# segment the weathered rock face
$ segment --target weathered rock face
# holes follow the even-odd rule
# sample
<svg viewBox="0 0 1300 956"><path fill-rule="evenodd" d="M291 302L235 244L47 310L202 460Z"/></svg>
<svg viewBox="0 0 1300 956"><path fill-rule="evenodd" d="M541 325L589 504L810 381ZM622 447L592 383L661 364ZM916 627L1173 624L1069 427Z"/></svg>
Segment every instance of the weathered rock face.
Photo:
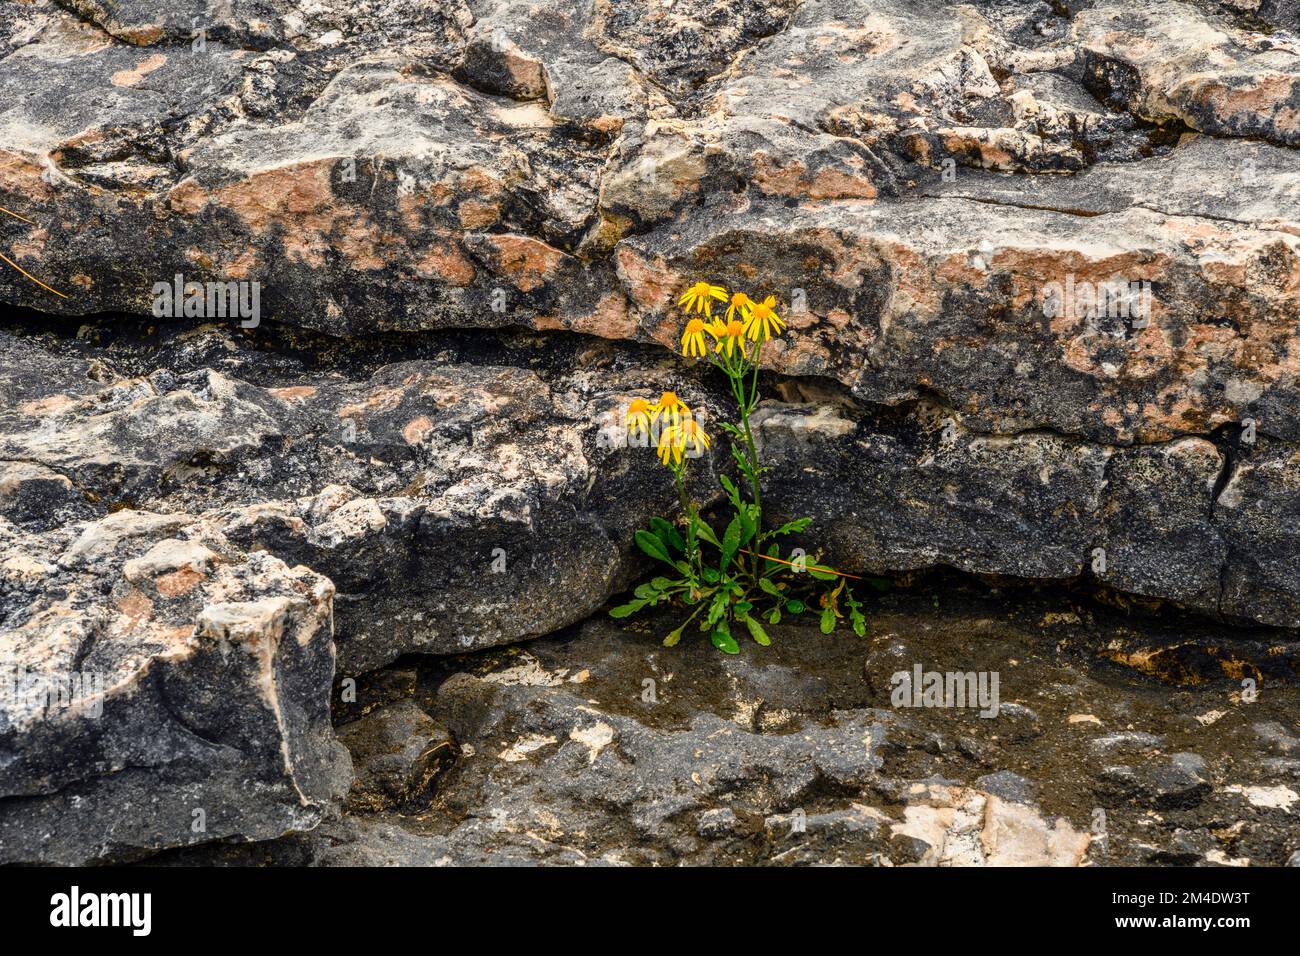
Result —
<svg viewBox="0 0 1300 956"><path fill-rule="evenodd" d="M18 264L64 288L61 300L11 270L0 276L6 297L52 311L152 310L160 281L259 282L261 316L347 335L394 329L522 325L673 344L679 320L668 308L682 281L704 275L760 285L789 303L795 338L768 357L781 372L835 377L868 401L898 403L934 390L985 431L1045 427L1110 442L1161 441L1252 418L1265 434L1296 439L1296 300L1300 235L1297 76L1300 44L1270 5L1194 2L975 5L853 0L676 3L481 0L463 5L370 4L356 17L288 2L214 5L192 44L193 19L160 3L76 4L82 19L44 0L6 11L13 50L0 64L1 200L31 221L3 225ZM1045 289L1149 282L1149 313L1045 310Z"/></svg>
<svg viewBox="0 0 1300 956"><path fill-rule="evenodd" d="M263 840L316 825L326 807L345 792L351 775L347 753L334 739L326 698L335 666L329 619L333 585L305 567L290 568L273 556L240 552L210 523L187 515L123 511L97 521L69 525L43 535L24 535L0 517L0 680L0 862L79 864L138 856L155 850L230 836Z"/></svg>
<svg viewBox="0 0 1300 956"><path fill-rule="evenodd" d="M209 836L265 837L312 823L349 783L324 719L334 631L341 676L356 679L409 653L452 654L541 636L586 618L644 568L630 533L677 500L670 479L645 450L625 447L618 420L630 397L678 391L710 428L727 410L720 381L677 356L682 285L704 277L778 296L790 333L765 350L769 399L758 412L771 518L814 517L808 544L851 573L953 567L980 574L1098 583L1123 596L1169 601L1228 622L1300 627L1300 20L1282 0L922 2L918 0L612 0L324 0L26 0L0 5L0 244L0 299L59 316L92 316L83 327L28 319L0 328L0 651L20 666L59 673L92 660L114 679L98 724L65 714L3 725L0 824L7 859L78 861L197 841L188 815L205 808ZM881 835L869 854L906 859L892 841L920 841L935 861L1078 860L1081 819L1023 814L1000 784L964 779L927 793L902 824L845 805L825 808L828 833ZM737 770L762 813L779 815L810 779L859 788L873 770L853 741L887 723L863 701L808 730L814 746L756 736L736 740ZM469 678L448 681L440 708L461 740L491 740L498 719L599 752L576 698L533 701ZM377 715L353 743L368 759L352 803L421 802L442 761L384 747L391 733L437 736L410 711ZM1106 799L1178 807L1217 783L1188 746L1099 776ZM701 710L680 737L613 715L603 721L642 765L682 784L677 748L727 728ZM504 844L487 832L441 836L450 858L532 859L527 842ZM625 799L620 828L661 824L623 775L583 800ZM725 775L707 786L698 833L731 833ZM691 470L692 491L708 506L729 460L723 441ZM559 803L504 763L481 781ZM75 562L76 543L138 527L88 564ZM60 836L46 836L70 799L100 808ZM147 791L161 801L151 824L123 811ZM261 691L279 670L297 713ZM1005 849L1004 832L1033 832L1035 850ZM614 831L571 852L610 855ZM225 701L204 693L214 680L241 688ZM149 703L121 715L112 694Z"/></svg>
<svg viewBox="0 0 1300 956"><path fill-rule="evenodd" d="M620 415L631 397L673 389L694 406L707 425L726 413L717 381L642 350L521 334L376 344L373 360L340 359L326 340L244 335L204 326L143 339L101 329L82 341L30 335L0 336L7 360L0 374L0 511L20 528L39 533L124 508L205 515L235 547L310 568L332 580L341 671L354 676L410 652L450 653L542 635L587 617L630 580L639 560L630 544L632 531L674 506L672 481L646 448L626 448ZM930 401L894 408L861 404L843 389L779 381L754 419L764 456L773 464L766 502L774 521L809 514L816 521L807 543L847 570L877 572L943 566L1031 579L1091 578L1119 591L1170 601L1213 614L1289 627L1300 625L1299 464L1294 444L1262 437L1245 444L1235 434L1115 447L1043 430L1004 435L975 430L955 411ZM718 498L713 469L725 467L718 449L691 468L691 489L707 503ZM387 350L422 356L385 364Z"/></svg>
<svg viewBox="0 0 1300 956"><path fill-rule="evenodd" d="M36 528L121 508L201 512L237 547L309 567L332 580L341 671L352 676L411 652L448 653L541 635L587 617L627 581L635 566L628 555L632 533L676 498L671 478L647 449L628 449L619 425L629 398L675 388L708 420L722 413L715 397L669 364L635 366L617 351L572 340L566 350L516 343L515 352L545 358L565 374L494 364L420 360L390 364L352 380L242 349L227 334L208 328L174 336L163 350L84 350L73 344L0 336L8 360L0 385L6 399L0 443L0 512ZM708 459L691 482L706 503L719 494Z"/></svg>
<svg viewBox="0 0 1300 956"><path fill-rule="evenodd" d="M749 647L736 659L701 653L698 643L665 650L657 640L680 619L675 612L628 631L598 621L515 648L420 663L414 699L430 716L408 718L423 729L432 721L452 737L454 757L436 775L432 802L412 809L397 802L333 816L313 833L260 846L206 847L173 856L174 862L406 865L457 864L708 865L1282 865L1296 850L1300 743L1293 732L1298 656L1262 632L1232 632L1186 619L1155 622L1079 606L1059 596L1020 594L1014 603L936 582L941 594L893 592L871 602L872 633L864 640L781 624L770 648ZM919 665L926 672L983 673L988 704L997 674L997 706L920 706L896 699L897 675ZM392 719L380 693L378 707L341 731L367 740ZM413 773L425 762L411 746L404 766ZM1243 693L1243 674L1258 681L1258 698Z"/></svg>
<svg viewBox="0 0 1300 956"><path fill-rule="evenodd" d="M764 355L774 372L836 381L867 408L910 417L913 434L930 429L922 409L938 405L956 433L928 479L903 489L926 451L838 437L834 515L898 494L942 500L962 486L981 501L887 514L844 550L862 566L935 564L1040 577L1071 577L1108 549L1095 574L1117 588L1277 624L1298 625L1292 463L1300 429L1296 350L1300 200L1293 14L1272 3L923 4L900 0L613 2L303 5L284 0L211 4L203 17L166 3L35 2L5 7L0 64L0 202L25 218L0 223L13 261L67 295L61 299L11 269L0 274L0 295L53 312L156 311L158 282L257 283L258 316L226 315L227 326L264 319L323 330L361 346L375 331L522 326L677 346L676 294L692 278L732 279L780 296L792 333ZM317 569L378 609L373 627L409 634L397 643L437 651L537 634L601 603L632 517L616 499L589 507L584 496L610 488L582 420L616 407L618 380L598 399L541 393L525 373L449 370L434 364L387 370L361 384L267 375L258 390L203 362L117 390L89 432L64 441L42 434L51 414L79 416L107 400L76 387L93 405L41 410L9 444L8 509L48 520L47 499L89 517L67 465L121 475L118 503L151 502L180 475L196 476L252 455L254 494L223 484L206 505L276 505L239 523L237 539ZM569 556L567 615L551 607L557 576L529 588L450 561L461 534L540 542L524 558L534 570ZM520 596L517 627L451 596L437 628L407 621L404 599L386 606L375 574L397 560L415 588ZM359 622L347 622L343 658L365 668L391 658ZM467 433L497 449L485 458L458 445ZM361 438L343 455L337 429L351 423ZM1127 542L1137 516L1158 530ZM458 388L477 398L449 414Z"/></svg>
<svg viewBox="0 0 1300 956"><path fill-rule="evenodd" d="M1118 591L1170 600L1209 613L1294 628L1300 624L1300 551L1294 502L1300 477L1300 452L1293 443L1260 439L1254 443L1186 438L1150 445L1112 448L1042 430L1002 436L965 429L951 411L922 403L913 416L862 416L849 404L768 402L755 416L764 456L776 464L763 502L777 522L805 514L814 517L815 537L840 564L875 571L945 565L971 571L1038 579L1090 577Z"/></svg>

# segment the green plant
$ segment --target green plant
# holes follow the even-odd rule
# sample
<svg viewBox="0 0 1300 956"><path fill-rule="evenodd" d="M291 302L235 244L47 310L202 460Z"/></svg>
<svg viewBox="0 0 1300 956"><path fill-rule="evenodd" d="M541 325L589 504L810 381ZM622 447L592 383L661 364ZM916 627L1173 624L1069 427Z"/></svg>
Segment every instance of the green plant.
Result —
<svg viewBox="0 0 1300 956"><path fill-rule="evenodd" d="M782 540L804 531L812 521L803 517L772 529L764 525L760 479L768 469L759 462L750 419L759 401L758 376L763 344L785 330L771 295L760 302L703 281L688 289L678 302L690 316L682 335L682 355L708 360L726 376L738 413L738 421L719 423L730 440L731 453L744 490L724 474L719 477L732 515L719 534L701 515L698 504L689 497L684 477L689 461L708 452L711 442L691 410L672 392L664 392L654 404L638 398L629 405L626 418L629 439L654 437L660 461L672 471L680 497L681 516L674 522L658 516L634 536L638 548L671 570L637 586L632 600L611 610L612 617L625 618L655 604L676 603L694 610L662 643L674 647L693 622L721 652L739 653L738 637L747 635L762 646L771 643L763 624L777 625L785 615L819 614L821 631L831 633L845 616L858 637L866 635L866 617L848 582L852 576L818 564L796 549L782 556ZM715 301L728 304L723 316L712 316Z"/></svg>

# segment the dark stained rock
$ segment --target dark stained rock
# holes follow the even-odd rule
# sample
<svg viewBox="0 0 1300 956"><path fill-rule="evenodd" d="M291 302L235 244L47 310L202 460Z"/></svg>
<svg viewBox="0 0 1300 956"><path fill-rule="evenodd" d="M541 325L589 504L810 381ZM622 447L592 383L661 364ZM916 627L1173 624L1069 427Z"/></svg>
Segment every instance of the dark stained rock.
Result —
<svg viewBox="0 0 1300 956"><path fill-rule="evenodd" d="M331 803L346 793L351 767L330 726L327 699L335 664L329 624L333 586L322 576L264 554L245 554L229 544L214 525L192 516L121 512L101 520L70 525L44 535L23 536L0 518L0 680L0 862L82 864L142 856L153 851L226 837L262 840L314 826Z"/></svg>
<svg viewBox="0 0 1300 956"><path fill-rule="evenodd" d="M1290 856L1296 732L1281 710L1252 714L1252 734L1193 695L1169 695L1157 720L1137 692L1112 699L1076 660L1062 669L1014 636L963 649L959 670L1029 659L1043 693L1008 694L991 731L883 707L880 690L929 643L900 624L858 660L692 663L627 648L600 627L525 660L481 656L429 684L406 654L453 655L538 638L584 620L646 568L631 534L677 501L669 476L620 427L628 400L678 391L716 439L690 487L708 509L731 459L718 426L729 408L718 378L679 358L682 286L706 278L777 297L790 331L764 350L766 400L756 411L769 520L813 517L804 545L849 573L919 575L934 568L1091 588L1128 607L1168 602L1226 625L1211 638L1161 639L1115 626L1092 646L1092 663L1191 688L1229 678L1244 713L1243 679L1287 688L1296 661L1289 628L1300 627L1300 19L1287 0L998 0L445 0L27 0L0 10L0 298L47 315L0 322L0 660L49 675L91 668L113 676L98 720L1 707L0 859L25 862L118 859L214 838L263 840L314 826L349 785L346 758L325 723L332 709L360 758L353 810L285 841L300 862L356 862L1219 863ZM210 298L188 314L159 300L158 285L211 283ZM1034 771L1054 748L1075 755L1051 786ZM626 702L672 676L654 718ZM1267 754L1242 776L1225 757L1232 746ZM1052 610L1034 632L1080 625L1078 613ZM1214 726L1225 744L1203 748L1188 733ZM1096 809L1137 816L1096 829ZM603 667L636 686L598 687ZM1211 820L1250 818L1227 836Z"/></svg>
<svg viewBox="0 0 1300 956"><path fill-rule="evenodd" d="M436 776L451 761L454 746L445 731L412 701L405 699L377 710L341 728L337 738L351 753L355 777L348 798L349 807L358 811L393 809L408 812L418 811L428 804Z"/></svg>
<svg viewBox="0 0 1300 956"><path fill-rule="evenodd" d="M1159 677L1097 657L1095 647L1128 639L1134 628L1159 645L1210 648L1231 640L1244 663L1257 664L1272 654L1265 628L1245 634L1189 617L1138 621L1132 613L1086 609L1057 593L1023 594L1016 600L937 583L942 599L936 608L927 588L892 592L870 603L871 636L864 640L781 623L770 647L748 646L737 659L709 653L702 634L667 650L658 639L680 619L675 610L625 628L597 620L526 645L422 662L416 703L452 731L454 763L440 775L433 801L417 818L391 812L335 815L311 833L255 847L210 846L170 857L169 861L345 864L744 865L1283 865L1296 850L1297 774L1261 760L1272 750L1257 732L1261 723L1293 727L1298 669L1251 703L1230 696L1237 683L1207 655L1190 674ZM998 672L1002 709L987 719L968 708L894 706L887 674L917 663L928 669ZM946 743L959 736L980 741L983 760ZM1037 715L1037 736L1018 733L1026 709Z"/></svg>
<svg viewBox="0 0 1300 956"><path fill-rule="evenodd" d="M1165 0L1137 7L1108 0L1070 11L1030 2L980 6L846 0L676 3L479 0L433 8L392 0L352 10L271 0L214 9L206 50L192 53L180 7L138 2L77 8L106 34L44 0L7 15L10 32L26 41L0 63L1 201L31 222L5 218L2 231L17 262L70 296L61 300L10 269L0 274L5 298L72 315L109 309L150 313L157 281L259 281L263 318L359 337L378 329L523 326L677 345L672 292L697 277L754 281L789 303L795 336L767 354L774 370L836 378L865 400L895 405L936 393L981 429L1006 434L1036 427L1121 444L1200 436L1251 417L1265 435L1298 439L1293 362L1297 244L1294 78L1298 41L1283 29L1263 34L1226 4ZM1043 314L1044 288L1068 280L1151 284L1150 319ZM1277 18L1259 5L1256 25ZM130 261L115 253L130 236Z"/></svg>

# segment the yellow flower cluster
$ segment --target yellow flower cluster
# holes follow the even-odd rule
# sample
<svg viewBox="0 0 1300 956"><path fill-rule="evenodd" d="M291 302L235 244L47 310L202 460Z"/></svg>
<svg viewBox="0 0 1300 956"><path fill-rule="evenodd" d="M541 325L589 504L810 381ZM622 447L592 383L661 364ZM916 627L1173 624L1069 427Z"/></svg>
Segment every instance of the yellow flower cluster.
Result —
<svg viewBox="0 0 1300 956"><path fill-rule="evenodd" d="M706 316L710 321L693 318L688 321L682 337L682 355L704 357L708 351L705 334L713 337L715 354L725 353L729 360L737 350L745 357L745 339L755 342L765 342L784 331L785 324L776 311L776 298L768 295L762 302L755 301L742 292L728 293L725 287L698 281L682 295L678 303L686 312ZM715 302L728 303L723 317L714 317L711 312Z"/></svg>
<svg viewBox="0 0 1300 956"><path fill-rule="evenodd" d="M730 295L725 287L698 281L682 295L678 303L691 317L686 324L681 342L683 356L707 358L710 344L715 355L724 355L733 374L740 369L729 364L738 351L741 361L748 359L746 340L761 344L784 331L784 322L777 314L775 297L769 296L759 303L740 291ZM655 424L659 424L658 457L666 465L679 470L686 455L695 456L709 449L709 439L687 406L672 392L664 392L654 405L638 397L627 408L626 423L629 438L649 437ZM726 303L725 313L715 317L713 311L714 303ZM706 334L714 340L706 342Z"/></svg>
<svg viewBox="0 0 1300 956"><path fill-rule="evenodd" d="M656 403L650 404L644 399L635 399L629 404L626 421L629 437L649 436L655 423L659 424L658 456L665 465L680 467L686 455L696 456L709 449L709 439L686 404L679 399L674 392L664 392Z"/></svg>

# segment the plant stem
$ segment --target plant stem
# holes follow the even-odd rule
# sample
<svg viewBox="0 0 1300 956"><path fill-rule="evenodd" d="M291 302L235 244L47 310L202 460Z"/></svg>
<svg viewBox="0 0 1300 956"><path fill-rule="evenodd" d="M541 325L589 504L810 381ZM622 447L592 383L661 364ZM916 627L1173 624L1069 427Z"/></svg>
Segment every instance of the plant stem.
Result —
<svg viewBox="0 0 1300 956"><path fill-rule="evenodd" d="M697 570L702 577L702 562L695 536L694 509L688 498L683 479L684 467L673 470L683 511L687 519L687 563L690 568L691 588L693 594L698 591Z"/></svg>
<svg viewBox="0 0 1300 956"><path fill-rule="evenodd" d="M762 343L758 342L752 357L753 363L753 374L750 388L747 395L744 385L744 370L740 371L737 381L739 388L741 423L747 447L747 455L750 467L751 492L756 511L755 552L762 540L762 509L758 457L749 418L750 414L757 402L758 394L757 386L758 366L761 355ZM760 575L759 557L751 553L751 572L756 585Z"/></svg>

